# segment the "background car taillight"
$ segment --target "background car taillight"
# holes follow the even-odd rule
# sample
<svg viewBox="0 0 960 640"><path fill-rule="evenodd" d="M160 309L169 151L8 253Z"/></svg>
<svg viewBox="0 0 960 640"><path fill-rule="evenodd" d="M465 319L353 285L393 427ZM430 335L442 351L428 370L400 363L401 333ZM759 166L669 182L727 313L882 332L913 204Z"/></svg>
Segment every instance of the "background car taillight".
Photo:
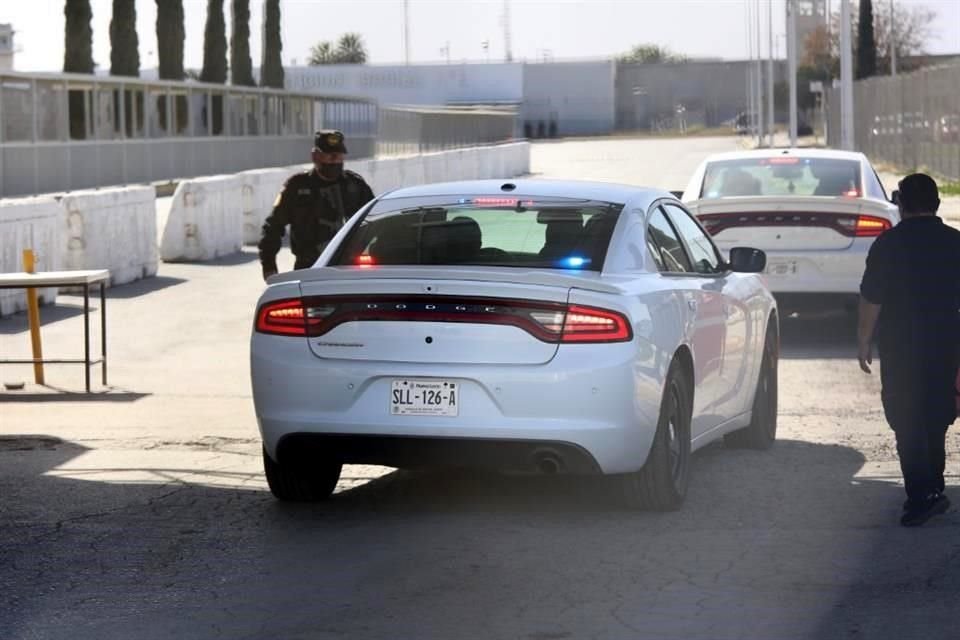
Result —
<svg viewBox="0 0 960 640"><path fill-rule="evenodd" d="M856 237L875 237L880 235L892 227L891 223L887 219L872 216L860 215L857 219L855 230Z"/></svg>
<svg viewBox="0 0 960 640"><path fill-rule="evenodd" d="M774 213L762 212L707 214L697 217L705 230L714 236L730 228L747 227L786 227L825 228L832 229L843 235L851 237L876 237L892 227L891 222L884 218L875 216L825 213L778 212Z"/></svg>
<svg viewBox="0 0 960 640"><path fill-rule="evenodd" d="M622 313L591 307L545 302L465 298L446 298L415 296L399 298L382 296L354 297L331 296L279 300L262 305L257 314L256 331L260 333L289 336L315 337L326 334L338 326L350 322L404 321L413 322L444 322L515 326L546 343L598 343L625 342L633 339L629 320Z"/></svg>

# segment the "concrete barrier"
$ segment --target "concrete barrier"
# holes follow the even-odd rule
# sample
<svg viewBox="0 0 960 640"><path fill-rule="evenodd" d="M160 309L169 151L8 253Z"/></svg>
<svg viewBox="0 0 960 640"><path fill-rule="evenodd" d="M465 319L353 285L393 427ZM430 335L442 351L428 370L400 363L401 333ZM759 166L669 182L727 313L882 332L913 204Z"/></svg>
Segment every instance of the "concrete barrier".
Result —
<svg viewBox="0 0 960 640"><path fill-rule="evenodd" d="M18 272L23 270L22 253L24 249L33 249L36 259L36 271L62 270L64 240L61 222L62 210L60 204L52 197L0 199L0 272ZM26 296L24 290L0 290L0 315L7 315L26 309ZM57 288L38 289L39 299L44 303L55 302Z"/></svg>
<svg viewBox="0 0 960 640"><path fill-rule="evenodd" d="M144 186L71 192L59 196L61 223L65 242L64 269L108 269L110 273L110 285L119 285L155 275L158 267L155 188Z"/></svg>
<svg viewBox="0 0 960 640"><path fill-rule="evenodd" d="M241 181L241 193L243 224L243 242L248 245L255 245L259 241L263 224L269 214L284 183L293 174L300 170L278 169L264 169L243 172L239 174Z"/></svg>
<svg viewBox="0 0 960 640"><path fill-rule="evenodd" d="M159 213L160 257L165 261L202 261L239 251L243 244L255 244L259 239L263 222L270 211L284 181L294 173L310 169L312 165L304 164L284 168L249 171L233 176L219 176L181 181L175 193L168 214ZM503 144L409 156L353 161L346 163L347 168L363 176L377 195L403 187L429 183L492 178L506 178L529 173L529 142Z"/></svg>
<svg viewBox="0 0 960 640"><path fill-rule="evenodd" d="M163 223L160 247L160 258L168 262L191 261L204 261L239 252L243 243L242 179L239 175L206 177L182 181L176 189L167 218Z"/></svg>

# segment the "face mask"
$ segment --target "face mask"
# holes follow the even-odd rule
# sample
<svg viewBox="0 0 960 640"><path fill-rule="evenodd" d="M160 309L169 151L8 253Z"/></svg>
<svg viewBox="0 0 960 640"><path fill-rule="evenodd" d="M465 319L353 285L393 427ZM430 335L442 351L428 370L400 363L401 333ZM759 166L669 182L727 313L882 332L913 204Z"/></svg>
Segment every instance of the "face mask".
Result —
<svg viewBox="0 0 960 640"><path fill-rule="evenodd" d="M318 164L318 171L320 176L327 180L334 181L340 179L343 174L343 163L338 163L334 164Z"/></svg>

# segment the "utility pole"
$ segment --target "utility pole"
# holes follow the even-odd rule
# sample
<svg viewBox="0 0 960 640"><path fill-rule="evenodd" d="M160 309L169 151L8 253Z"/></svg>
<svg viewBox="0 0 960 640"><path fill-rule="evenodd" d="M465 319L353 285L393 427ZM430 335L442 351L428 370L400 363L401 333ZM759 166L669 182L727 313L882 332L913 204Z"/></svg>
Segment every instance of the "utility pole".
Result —
<svg viewBox="0 0 960 640"><path fill-rule="evenodd" d="M409 0L403 0L403 41L404 63L408 66L410 63L410 59L409 20Z"/></svg>
<svg viewBox="0 0 960 640"><path fill-rule="evenodd" d="M897 75L897 49L895 12L894 9L894 0L890 0L890 46L891 68L891 75L895 78Z"/></svg>
<svg viewBox="0 0 960 640"><path fill-rule="evenodd" d="M757 99L757 119L758 123L757 132L758 139L757 146L762 148L765 126L763 102L762 77L761 36L761 22L760 13L761 13L759 0L756 0L755 9L754 13L756 32L756 48L757 58L755 67L756 71L755 83Z"/></svg>
<svg viewBox="0 0 960 640"><path fill-rule="evenodd" d="M505 50L505 58L506 62L511 62L513 58L512 55L511 30L510 9L510 0L504 0L503 18Z"/></svg>
<svg viewBox="0 0 960 640"><path fill-rule="evenodd" d="M789 124L790 146L797 147L798 120L797 113L797 53L796 30L796 7L795 0L787 0L786 10L787 14L787 50L789 85Z"/></svg>
<svg viewBox="0 0 960 640"><path fill-rule="evenodd" d="M768 59L767 69L768 69L767 85L768 115L768 125L769 147L774 148L775 111L774 94L774 45L773 22L773 2L767 2L768 22L768 36L769 40Z"/></svg>
<svg viewBox="0 0 960 640"><path fill-rule="evenodd" d="M756 120L756 99L754 91L754 75L753 60L754 56L753 49L753 43L750 30L752 25L751 4L751 0L745 0L745 33L747 45L748 61L746 65L747 99L747 135L750 136L757 125Z"/></svg>
<svg viewBox="0 0 960 640"><path fill-rule="evenodd" d="M851 23L850 0L841 0L841 17L840 50L841 58L841 147L846 150L855 150L854 131L854 115L853 76L851 42Z"/></svg>

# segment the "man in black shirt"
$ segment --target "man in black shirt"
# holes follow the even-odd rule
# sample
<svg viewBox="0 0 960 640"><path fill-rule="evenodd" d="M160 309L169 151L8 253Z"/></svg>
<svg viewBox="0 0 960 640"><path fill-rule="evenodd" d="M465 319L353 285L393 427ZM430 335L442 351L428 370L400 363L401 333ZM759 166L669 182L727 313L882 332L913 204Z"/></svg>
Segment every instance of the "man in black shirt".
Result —
<svg viewBox="0 0 960 640"><path fill-rule="evenodd" d="M263 227L261 239L258 246L264 280L277 272L276 258L286 227L290 225L290 246L296 258L294 269L304 269L312 266L326 245L349 218L373 198L371 189L360 175L344 169L343 164L347 151L342 132L334 130L316 131L312 156L314 169L291 176L284 185Z"/></svg>
<svg viewBox="0 0 960 640"><path fill-rule="evenodd" d="M950 503L944 494L945 440L947 428L957 419L956 386L960 346L960 233L935 216L940 204L936 183L926 174L913 174L900 181L899 200L902 222L878 238L869 253L861 288L860 321L858 334L860 367L868 374L872 363L871 342L879 321L879 351L881 362L882 401L886 417L896 436L897 447L907 495L901 522L905 526L920 526L931 517L946 511Z"/></svg>

